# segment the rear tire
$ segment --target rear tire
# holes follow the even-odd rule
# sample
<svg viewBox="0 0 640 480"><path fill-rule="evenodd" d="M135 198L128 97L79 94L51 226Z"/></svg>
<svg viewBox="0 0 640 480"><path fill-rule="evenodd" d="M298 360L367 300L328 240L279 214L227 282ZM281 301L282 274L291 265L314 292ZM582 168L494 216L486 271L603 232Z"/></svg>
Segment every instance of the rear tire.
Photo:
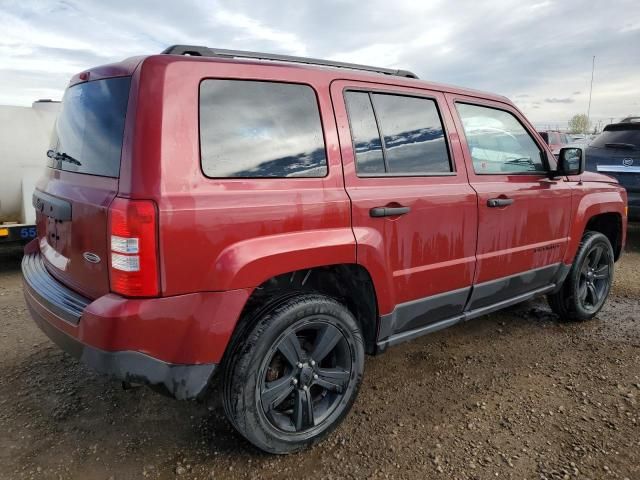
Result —
<svg viewBox="0 0 640 480"><path fill-rule="evenodd" d="M556 293L548 295L548 302L552 310L564 321L585 321L593 318L602 308L609 294L613 279L614 265L614 254L613 249L607 237L601 233L587 230L582 239L571 269L560 290Z"/></svg>
<svg viewBox="0 0 640 480"><path fill-rule="evenodd" d="M227 417L238 432L258 448L270 453L285 454L302 450L321 440L337 427L353 405L362 379L364 367L364 350L362 334L356 320L347 308L331 298L316 294L302 294L279 302L262 312L254 326L234 346L225 368L223 388L223 403Z"/></svg>

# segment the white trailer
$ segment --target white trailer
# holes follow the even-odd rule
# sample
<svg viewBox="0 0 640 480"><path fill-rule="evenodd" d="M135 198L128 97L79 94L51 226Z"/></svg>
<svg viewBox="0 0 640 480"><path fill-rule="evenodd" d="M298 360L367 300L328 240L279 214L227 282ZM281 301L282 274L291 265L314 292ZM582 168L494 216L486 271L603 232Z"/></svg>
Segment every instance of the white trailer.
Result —
<svg viewBox="0 0 640 480"><path fill-rule="evenodd" d="M61 103L48 100L40 100L33 103L31 107L9 106L0 106L0 245L11 242L25 242L36 236L35 225L35 211L32 205L32 195L36 183L47 163L46 151L49 147L51 133Z"/></svg>

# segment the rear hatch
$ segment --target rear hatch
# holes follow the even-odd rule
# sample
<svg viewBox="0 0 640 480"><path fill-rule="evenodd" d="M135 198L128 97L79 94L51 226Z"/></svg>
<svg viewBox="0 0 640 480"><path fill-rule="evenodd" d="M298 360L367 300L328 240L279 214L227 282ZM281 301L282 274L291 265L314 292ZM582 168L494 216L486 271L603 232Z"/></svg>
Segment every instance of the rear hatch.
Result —
<svg viewBox="0 0 640 480"><path fill-rule="evenodd" d="M40 249L49 272L69 287L90 298L97 298L109 291L108 208L118 191L121 154L131 77L118 77L97 80L73 85L64 94L62 105L52 136L47 169L43 179L38 183L32 199L37 213L37 227Z"/></svg>
<svg viewBox="0 0 640 480"><path fill-rule="evenodd" d="M586 170L600 172L615 177L629 192L640 192L640 124L628 123L619 123L606 126L604 130L586 149Z"/></svg>

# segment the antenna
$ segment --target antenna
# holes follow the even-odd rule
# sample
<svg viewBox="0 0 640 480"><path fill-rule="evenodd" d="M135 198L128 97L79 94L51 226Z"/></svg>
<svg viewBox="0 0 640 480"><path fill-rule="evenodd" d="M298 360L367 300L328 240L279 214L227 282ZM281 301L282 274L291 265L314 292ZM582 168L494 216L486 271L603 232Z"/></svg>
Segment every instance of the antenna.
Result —
<svg viewBox="0 0 640 480"><path fill-rule="evenodd" d="M590 112L592 95L593 83L595 64L595 56L593 56L592 63L592 71L590 89L588 105L587 116L587 123L585 127L585 132L582 132L586 134L590 124Z"/></svg>

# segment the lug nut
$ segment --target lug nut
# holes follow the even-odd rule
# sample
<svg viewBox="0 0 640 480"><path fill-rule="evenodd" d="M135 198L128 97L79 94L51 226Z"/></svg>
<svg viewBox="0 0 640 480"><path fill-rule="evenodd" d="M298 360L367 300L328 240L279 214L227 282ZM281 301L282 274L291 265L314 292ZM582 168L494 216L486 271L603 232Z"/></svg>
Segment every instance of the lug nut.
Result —
<svg viewBox="0 0 640 480"><path fill-rule="evenodd" d="M315 366L315 361L313 360L311 360L310 363L311 366Z"/></svg>
<svg viewBox="0 0 640 480"><path fill-rule="evenodd" d="M300 362L298 362L297 365L298 368L302 368L303 366L304 365Z"/></svg>
<svg viewBox="0 0 640 480"><path fill-rule="evenodd" d="M314 373L313 378L317 380L319 378L318 375L319 374L315 374Z"/></svg>
<svg viewBox="0 0 640 480"><path fill-rule="evenodd" d="M298 381L295 377L293 380L292 378L292 383L293 385L297 385Z"/></svg>
<svg viewBox="0 0 640 480"><path fill-rule="evenodd" d="M308 386L306 385L304 385L303 388L304 391L307 391L308 390Z"/></svg>

